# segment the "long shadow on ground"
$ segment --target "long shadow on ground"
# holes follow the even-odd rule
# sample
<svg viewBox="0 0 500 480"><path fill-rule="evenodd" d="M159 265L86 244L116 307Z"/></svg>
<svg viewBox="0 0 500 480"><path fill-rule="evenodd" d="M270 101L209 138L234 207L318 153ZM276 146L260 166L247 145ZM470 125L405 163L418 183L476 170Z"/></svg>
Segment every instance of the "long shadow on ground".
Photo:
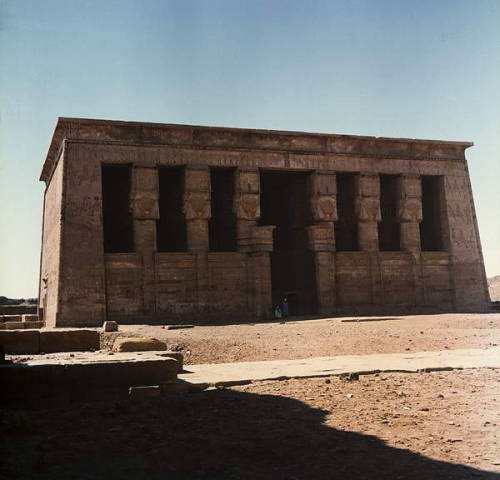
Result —
<svg viewBox="0 0 500 480"><path fill-rule="evenodd" d="M138 400L119 400L55 405L28 410L9 410L4 412L2 427L0 478L26 479L274 479L302 480L307 479L500 479L499 474L434 460L409 451L390 447L377 437L329 428L323 423L327 412L311 408L298 400L270 395L259 395L225 390L186 394L175 394L158 398Z"/></svg>

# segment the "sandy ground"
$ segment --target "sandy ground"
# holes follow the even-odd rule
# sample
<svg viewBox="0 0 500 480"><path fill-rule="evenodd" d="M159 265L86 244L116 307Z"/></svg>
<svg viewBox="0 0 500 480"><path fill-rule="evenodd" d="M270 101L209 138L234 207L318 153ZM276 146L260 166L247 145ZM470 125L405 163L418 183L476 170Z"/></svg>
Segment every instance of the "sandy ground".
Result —
<svg viewBox="0 0 500 480"><path fill-rule="evenodd" d="M51 403L33 410L19 409L2 410L1 424L3 434L0 438L0 478L17 479L274 479L303 480L316 479L500 479L499 416L500 371L482 369L418 374L387 374L360 376L358 380L350 381L336 377L330 378L259 382L251 385L196 393L170 394L159 398L64 404Z"/></svg>
<svg viewBox="0 0 500 480"><path fill-rule="evenodd" d="M19 405L0 411L0 479L246 479L300 480L319 479L500 479L500 370L478 369L408 374L399 373L364 375L352 381L338 377L257 382L250 385L192 393L173 393L150 399L112 399L90 402L61 403L56 400L30 408ZM171 330L157 326L120 326L120 332L102 334L105 347L109 349L118 335L155 337L166 341L169 347L185 352L186 364L302 358L334 355L409 352L469 348L487 348L500 343L500 313L492 314L458 314L309 320L291 319L285 323L272 322L247 325L197 326L191 329Z"/></svg>
<svg viewBox="0 0 500 480"><path fill-rule="evenodd" d="M191 329L169 330L160 326L136 325L120 326L119 333L103 334L103 345L109 349L117 335L154 337L166 341L169 348L184 352L185 364L215 363L285 359L294 359L353 354L361 354L411 352L469 348L486 348L500 344L500 313L482 314L451 314L390 317L353 317L310 320L289 319L286 323L275 322L237 325L197 326Z"/></svg>

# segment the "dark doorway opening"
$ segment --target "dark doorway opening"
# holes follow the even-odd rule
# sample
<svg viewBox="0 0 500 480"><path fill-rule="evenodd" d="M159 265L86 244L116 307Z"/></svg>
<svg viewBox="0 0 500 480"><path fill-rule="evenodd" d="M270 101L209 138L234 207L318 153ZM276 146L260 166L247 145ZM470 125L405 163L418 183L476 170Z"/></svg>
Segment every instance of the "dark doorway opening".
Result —
<svg viewBox="0 0 500 480"><path fill-rule="evenodd" d="M421 176L422 194L422 207L423 219L420 226L421 251L444 251L443 230L444 203L443 200L443 178L440 176Z"/></svg>
<svg viewBox="0 0 500 480"><path fill-rule="evenodd" d="M104 249L105 253L129 253L134 251L133 226L133 221L130 209L131 165L102 165L102 185L103 217Z"/></svg>
<svg viewBox="0 0 500 480"><path fill-rule="evenodd" d="M379 251L400 251L400 227L397 215L398 193L398 175L380 175L380 197L381 221L378 225L379 247Z"/></svg>
<svg viewBox="0 0 500 480"><path fill-rule="evenodd" d="M337 251L359 251L358 240L358 222L355 213L355 185L356 175L353 173L337 173L336 177L337 183L337 205L338 219L334 224L336 248Z"/></svg>
<svg viewBox="0 0 500 480"><path fill-rule="evenodd" d="M186 227L185 216L182 209L183 205L184 183L184 169L181 167L160 167L158 172L159 178L159 211L160 217L157 221L157 250L160 252L182 252L187 250L186 239Z"/></svg>
<svg viewBox="0 0 500 480"><path fill-rule="evenodd" d="M314 253L308 249L308 241L307 228L311 223L311 217L310 204L308 200L308 173L280 172L267 172L261 172L261 224L277 226L274 232L274 249L271 255L271 269L273 305L280 305L286 296L288 300L290 314L299 315L317 313L317 297L315 273L315 260Z"/></svg>
<svg viewBox="0 0 500 480"><path fill-rule="evenodd" d="M212 168L210 171L211 183L211 218L209 221L209 251L229 252L237 250L236 230L237 226L235 214L233 210L235 186L235 170L231 168Z"/></svg>

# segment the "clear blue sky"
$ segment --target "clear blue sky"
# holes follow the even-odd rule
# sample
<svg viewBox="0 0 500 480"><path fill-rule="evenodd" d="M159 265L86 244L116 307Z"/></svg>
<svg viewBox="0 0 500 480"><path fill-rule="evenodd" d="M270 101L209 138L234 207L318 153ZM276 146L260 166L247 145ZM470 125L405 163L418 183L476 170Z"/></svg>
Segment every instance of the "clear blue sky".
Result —
<svg viewBox="0 0 500 480"><path fill-rule="evenodd" d="M476 146L467 151L488 275L500 274L500 0L391 0L267 1L39 0L0 0L0 296L25 297L37 295L43 187L38 178L57 116L62 116L295 130L368 135L474 141Z"/></svg>

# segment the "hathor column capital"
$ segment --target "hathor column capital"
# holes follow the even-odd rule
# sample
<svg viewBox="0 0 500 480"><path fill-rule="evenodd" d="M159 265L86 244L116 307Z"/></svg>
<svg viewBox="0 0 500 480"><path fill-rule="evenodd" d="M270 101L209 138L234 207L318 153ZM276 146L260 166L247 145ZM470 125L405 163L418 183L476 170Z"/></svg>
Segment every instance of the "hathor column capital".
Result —
<svg viewBox="0 0 500 480"><path fill-rule="evenodd" d="M423 218L421 195L421 181L420 176L411 174L399 176L398 191L397 216L400 223L400 243L402 251L419 251L421 247L420 242L420 227L419 225Z"/></svg>
<svg viewBox="0 0 500 480"><path fill-rule="evenodd" d="M378 224L381 220L380 199L380 178L378 174L370 173L361 173L356 177L355 190L356 194L355 213L358 220L358 235L359 247L361 251L378 251Z"/></svg>
<svg viewBox="0 0 500 480"><path fill-rule="evenodd" d="M183 211L185 215L187 234L187 243L189 251L208 251L209 247L208 222L211 217L210 172L207 167L189 167L185 169L185 179L183 205Z"/></svg>

